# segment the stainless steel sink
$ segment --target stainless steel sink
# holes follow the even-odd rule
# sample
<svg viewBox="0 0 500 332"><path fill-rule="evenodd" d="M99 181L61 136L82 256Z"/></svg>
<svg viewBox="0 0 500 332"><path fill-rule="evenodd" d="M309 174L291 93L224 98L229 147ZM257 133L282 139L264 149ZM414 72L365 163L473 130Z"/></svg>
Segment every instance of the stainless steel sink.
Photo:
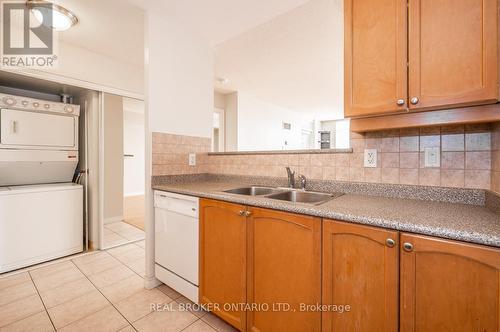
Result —
<svg viewBox="0 0 500 332"><path fill-rule="evenodd" d="M278 191L274 188L267 187L253 186L249 186L251 187L247 187L232 189L224 191L224 192L229 193L243 195L254 196L258 196L271 194Z"/></svg>
<svg viewBox="0 0 500 332"><path fill-rule="evenodd" d="M301 191L294 190L292 191L287 191L274 194L266 196L268 198L286 201L292 202L305 203L317 205L324 203L332 199L342 195L343 194L333 194L313 192Z"/></svg>

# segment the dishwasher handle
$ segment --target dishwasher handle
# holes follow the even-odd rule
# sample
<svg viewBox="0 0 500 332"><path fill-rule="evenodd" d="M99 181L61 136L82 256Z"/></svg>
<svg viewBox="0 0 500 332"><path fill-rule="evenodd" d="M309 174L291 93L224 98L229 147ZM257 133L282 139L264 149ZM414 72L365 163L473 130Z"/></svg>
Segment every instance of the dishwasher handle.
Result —
<svg viewBox="0 0 500 332"><path fill-rule="evenodd" d="M154 196L154 206L155 208L169 211L193 217L198 219L199 199L196 197L190 196L177 194L168 192L155 191Z"/></svg>

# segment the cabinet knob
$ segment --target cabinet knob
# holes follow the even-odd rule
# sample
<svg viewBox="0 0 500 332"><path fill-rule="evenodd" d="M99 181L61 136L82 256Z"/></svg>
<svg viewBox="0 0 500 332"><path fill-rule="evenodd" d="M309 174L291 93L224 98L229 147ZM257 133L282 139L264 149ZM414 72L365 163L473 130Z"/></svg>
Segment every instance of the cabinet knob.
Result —
<svg viewBox="0 0 500 332"><path fill-rule="evenodd" d="M244 210L240 210L238 214L241 216L244 216L245 215L245 211Z"/></svg>
<svg viewBox="0 0 500 332"><path fill-rule="evenodd" d="M246 211L245 214L246 218L247 217L251 215L251 212L250 211Z"/></svg>
<svg viewBox="0 0 500 332"><path fill-rule="evenodd" d="M417 97L412 97L410 101L411 103L411 104L415 105L418 104L419 100L419 98Z"/></svg>
<svg viewBox="0 0 500 332"><path fill-rule="evenodd" d="M387 247L391 248L395 246L395 240L394 240L390 238L389 237L386 241L386 243Z"/></svg>
<svg viewBox="0 0 500 332"><path fill-rule="evenodd" d="M404 99L398 99L397 102L398 107L399 106L403 106L405 103Z"/></svg>
<svg viewBox="0 0 500 332"><path fill-rule="evenodd" d="M414 251L413 250L413 245L410 243L404 243L403 245L403 249L408 252Z"/></svg>

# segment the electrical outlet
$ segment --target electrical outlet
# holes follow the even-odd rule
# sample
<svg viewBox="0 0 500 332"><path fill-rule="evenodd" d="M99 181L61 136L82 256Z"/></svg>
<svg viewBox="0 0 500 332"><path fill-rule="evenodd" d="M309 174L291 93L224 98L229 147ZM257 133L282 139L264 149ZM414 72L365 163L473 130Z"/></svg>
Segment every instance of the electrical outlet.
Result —
<svg viewBox="0 0 500 332"><path fill-rule="evenodd" d="M364 167L371 168L376 168L377 166L377 149L365 149L364 152Z"/></svg>
<svg viewBox="0 0 500 332"><path fill-rule="evenodd" d="M425 148L424 151L424 158L425 160L424 167L428 168L435 167L440 167L440 148L438 147L434 147L432 148Z"/></svg>
<svg viewBox="0 0 500 332"><path fill-rule="evenodd" d="M196 154L192 153L190 153L189 156L188 160L189 164L189 166L195 166L196 164Z"/></svg>

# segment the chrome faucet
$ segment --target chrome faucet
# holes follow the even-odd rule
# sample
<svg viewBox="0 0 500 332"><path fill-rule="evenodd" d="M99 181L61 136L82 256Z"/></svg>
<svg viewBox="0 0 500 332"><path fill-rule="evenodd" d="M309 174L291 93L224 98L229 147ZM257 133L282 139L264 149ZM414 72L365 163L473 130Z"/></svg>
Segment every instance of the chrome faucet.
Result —
<svg viewBox="0 0 500 332"><path fill-rule="evenodd" d="M307 180L305 176L301 174L298 177L300 185L300 189L305 190L306 188Z"/></svg>
<svg viewBox="0 0 500 332"><path fill-rule="evenodd" d="M291 171L290 167L286 167L287 174L288 180L288 187L290 188L294 188L295 186L295 172L293 171Z"/></svg>

